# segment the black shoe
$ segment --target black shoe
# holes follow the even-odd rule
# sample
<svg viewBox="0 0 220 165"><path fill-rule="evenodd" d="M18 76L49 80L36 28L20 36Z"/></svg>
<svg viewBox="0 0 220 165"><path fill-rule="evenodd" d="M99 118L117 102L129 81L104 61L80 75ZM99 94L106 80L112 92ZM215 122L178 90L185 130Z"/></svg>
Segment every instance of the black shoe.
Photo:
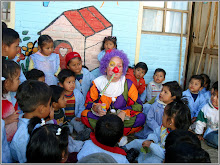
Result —
<svg viewBox="0 0 220 165"><path fill-rule="evenodd" d="M75 139L75 140L79 140L84 141L89 139L90 138L90 134L92 131L92 129L91 128L87 128L83 130L78 133Z"/></svg>
<svg viewBox="0 0 220 165"><path fill-rule="evenodd" d="M138 157L139 153L140 152L136 149L132 148L126 152L127 154L126 159L127 157L127 160L131 163L135 163L135 159Z"/></svg>

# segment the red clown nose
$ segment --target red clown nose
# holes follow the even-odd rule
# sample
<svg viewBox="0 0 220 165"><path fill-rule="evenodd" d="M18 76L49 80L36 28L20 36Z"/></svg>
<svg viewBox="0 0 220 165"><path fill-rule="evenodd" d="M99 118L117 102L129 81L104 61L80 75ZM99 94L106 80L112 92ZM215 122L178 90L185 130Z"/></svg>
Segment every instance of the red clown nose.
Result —
<svg viewBox="0 0 220 165"><path fill-rule="evenodd" d="M114 67L113 71L114 73L118 73L119 71L118 67Z"/></svg>

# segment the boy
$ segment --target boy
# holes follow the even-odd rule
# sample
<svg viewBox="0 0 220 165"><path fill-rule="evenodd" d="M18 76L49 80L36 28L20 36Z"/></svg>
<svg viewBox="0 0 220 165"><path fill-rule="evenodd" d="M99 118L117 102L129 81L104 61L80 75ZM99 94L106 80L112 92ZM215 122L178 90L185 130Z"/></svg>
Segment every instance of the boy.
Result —
<svg viewBox="0 0 220 165"><path fill-rule="evenodd" d="M194 75L190 78L189 82L189 86L187 90L183 92L183 97L187 97L186 98L188 102L188 105L190 109L191 113L192 123L194 123L198 114L202 107L206 104L206 100L203 95L199 95L199 91L202 89L204 82L204 80L202 76L200 75Z"/></svg>
<svg viewBox="0 0 220 165"><path fill-rule="evenodd" d="M147 87L147 98L146 96L147 101L149 101L160 93L162 89L162 83L165 79L166 73L164 69L158 68L157 68L154 73L153 79L155 79L149 83Z"/></svg>
<svg viewBox="0 0 220 165"><path fill-rule="evenodd" d="M200 111L197 118L196 123L195 132L200 140L206 140L207 144L208 145L215 148L218 148L218 126L219 120L218 101L219 103L218 96L218 81L214 83L211 90L211 99ZM204 129L207 127L206 131L205 132L203 136Z"/></svg>
<svg viewBox="0 0 220 165"><path fill-rule="evenodd" d="M81 92L77 89L75 89L75 73L68 69L63 69L58 75L59 85L64 88L64 95L67 101L66 108L64 108L65 110L65 115L67 119L67 120L70 124L75 129L77 133L79 133L85 129L85 125L81 122L81 113L85 108L84 103L85 105L85 101L83 96ZM71 134L73 130L71 128L70 130Z"/></svg>
<svg viewBox="0 0 220 165"><path fill-rule="evenodd" d="M16 161L22 163L26 162L26 147L28 143L29 137L28 127L29 120L33 117L37 116L37 117L46 119L50 118L50 114L52 111L52 109L50 105L52 93L51 90L47 84L34 80L27 80L19 86L16 96L18 104L24 113L20 114L19 118L18 127L18 128L12 140L10 145L12 158Z"/></svg>
<svg viewBox="0 0 220 165"><path fill-rule="evenodd" d="M37 80L43 82L45 82L45 75L43 71L37 69L33 69L29 71L28 71L25 76L26 76L27 80Z"/></svg>
<svg viewBox="0 0 220 165"><path fill-rule="evenodd" d="M87 140L78 154L77 157L78 160L86 156L94 153L103 152L111 156L115 159L117 163L129 163L127 159L126 158L126 153L122 148L116 147L115 147L118 142L119 142L123 135L124 126L123 122L119 116L111 114L108 114L101 117L100 118L97 122L95 129L95 133L91 133L90 136L91 140Z"/></svg>
<svg viewBox="0 0 220 165"><path fill-rule="evenodd" d="M61 126L65 124L67 124L67 120L65 115L64 113L64 109L62 108L65 108L67 103L66 104L66 100L64 92L64 88L54 85L51 85L50 87L52 90L52 96L51 100L52 106L54 109L54 118L57 122L57 124Z"/></svg>

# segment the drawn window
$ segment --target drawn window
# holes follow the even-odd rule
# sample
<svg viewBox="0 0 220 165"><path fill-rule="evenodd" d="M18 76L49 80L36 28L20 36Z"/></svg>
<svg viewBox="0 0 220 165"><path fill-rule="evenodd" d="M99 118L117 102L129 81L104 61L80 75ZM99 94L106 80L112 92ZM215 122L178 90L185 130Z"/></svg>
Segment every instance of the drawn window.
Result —
<svg viewBox="0 0 220 165"><path fill-rule="evenodd" d="M181 21L183 24L183 34L187 34L187 27L189 23L188 21L189 9L189 2L185 1L176 2L174 1L166 1L168 2L160 1L146 1L144 2L143 3L143 10L142 29L142 33L152 32L161 33L169 33L180 34L181 32Z"/></svg>
<svg viewBox="0 0 220 165"><path fill-rule="evenodd" d="M2 16L2 21L6 21L9 22L10 20L10 9L11 5L10 7L10 2L2 2L1 8L2 14L1 12Z"/></svg>

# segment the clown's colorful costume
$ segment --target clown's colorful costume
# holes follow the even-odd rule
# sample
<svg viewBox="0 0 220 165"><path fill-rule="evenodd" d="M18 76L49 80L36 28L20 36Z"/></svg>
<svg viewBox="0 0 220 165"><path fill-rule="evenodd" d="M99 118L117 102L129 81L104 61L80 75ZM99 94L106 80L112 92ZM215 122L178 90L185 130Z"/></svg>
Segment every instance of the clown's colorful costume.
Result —
<svg viewBox="0 0 220 165"><path fill-rule="evenodd" d="M110 83L109 87L107 89L101 97L100 98L100 93L108 82L106 75L104 75L97 78L93 81L90 89L87 94L85 104L86 108L87 109L82 112L81 121L88 127L94 129L96 125L96 123L99 118L99 116L95 115L91 110L94 103L105 103L106 107L107 113L109 113L111 109L120 110L118 109L123 110L126 114L126 115L130 117L129 120L124 120L124 135L127 135L132 133L137 132L141 129L145 122L145 116L142 112L142 103L138 96L138 92L135 86L130 79L125 79L125 76L122 76L119 81Z"/></svg>

